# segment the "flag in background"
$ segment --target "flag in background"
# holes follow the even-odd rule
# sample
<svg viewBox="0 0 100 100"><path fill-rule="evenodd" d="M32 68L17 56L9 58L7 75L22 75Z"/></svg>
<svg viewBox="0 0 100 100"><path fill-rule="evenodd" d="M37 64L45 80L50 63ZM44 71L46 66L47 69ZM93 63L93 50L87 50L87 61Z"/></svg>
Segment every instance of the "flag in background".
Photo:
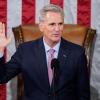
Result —
<svg viewBox="0 0 100 100"><path fill-rule="evenodd" d="M100 12L99 8L100 10L99 4L100 6L100 0L0 0L0 21L4 22L6 25L6 35L9 36L10 34L14 34L12 32L12 28L21 24L38 23L39 11L44 5L49 4L51 3L56 4L62 7L64 11L65 15L64 19L64 23L83 24L81 25L89 26L97 30L97 35L94 52L92 65L91 76L91 85L92 89L94 89L97 91L91 90L91 93L98 93L100 97L100 76L99 78L100 70L100 53L99 55L100 49ZM0 100L16 100L16 95L17 87L16 89L17 84L17 80L15 77L14 79L10 81L6 84L0 85ZM15 47L15 42L13 37L11 44L6 48L6 54L5 52L6 60L7 62L16 50Z"/></svg>

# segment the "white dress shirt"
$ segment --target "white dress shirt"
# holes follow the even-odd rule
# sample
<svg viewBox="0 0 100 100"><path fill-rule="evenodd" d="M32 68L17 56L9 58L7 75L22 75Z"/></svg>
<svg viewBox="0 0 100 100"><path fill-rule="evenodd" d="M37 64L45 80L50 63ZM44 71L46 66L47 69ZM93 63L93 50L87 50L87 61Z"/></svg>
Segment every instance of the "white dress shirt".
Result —
<svg viewBox="0 0 100 100"><path fill-rule="evenodd" d="M54 54L54 58L58 58L58 55L60 44L61 41L59 41L52 49L56 50L55 51ZM51 49L51 47L47 45L47 44L44 40L43 38L44 48L45 46L46 59L48 63L49 50Z"/></svg>

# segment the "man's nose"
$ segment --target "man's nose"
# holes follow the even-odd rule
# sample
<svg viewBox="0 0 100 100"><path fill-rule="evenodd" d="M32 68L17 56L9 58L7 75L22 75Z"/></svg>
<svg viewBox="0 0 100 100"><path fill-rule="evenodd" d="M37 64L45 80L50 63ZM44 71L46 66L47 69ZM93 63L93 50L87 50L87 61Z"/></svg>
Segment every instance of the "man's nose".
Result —
<svg viewBox="0 0 100 100"><path fill-rule="evenodd" d="M60 30L60 26L58 25L55 26L55 31L59 31Z"/></svg>

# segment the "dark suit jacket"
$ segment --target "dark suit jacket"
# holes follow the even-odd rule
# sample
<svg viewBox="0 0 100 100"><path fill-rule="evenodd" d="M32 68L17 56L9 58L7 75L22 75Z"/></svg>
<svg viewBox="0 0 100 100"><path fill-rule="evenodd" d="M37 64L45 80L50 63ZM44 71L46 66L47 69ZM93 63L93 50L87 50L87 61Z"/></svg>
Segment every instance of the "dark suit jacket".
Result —
<svg viewBox="0 0 100 100"><path fill-rule="evenodd" d="M59 51L58 58L60 62L59 75L59 79L55 86L55 94L53 91L53 85L50 87L48 79L47 65L46 60L46 56L44 46L42 39L39 39L37 40L25 43L19 46L18 50L17 51L8 63L4 64L3 62L3 58L0 59L0 83L5 83L15 76L20 73L22 73L24 81L24 93L23 100L90 100L90 99L89 80L88 75L86 60L85 54L84 53L84 49L77 45L64 40L63 38L61 41L61 43ZM52 98L56 97L55 98L55 99Z"/></svg>

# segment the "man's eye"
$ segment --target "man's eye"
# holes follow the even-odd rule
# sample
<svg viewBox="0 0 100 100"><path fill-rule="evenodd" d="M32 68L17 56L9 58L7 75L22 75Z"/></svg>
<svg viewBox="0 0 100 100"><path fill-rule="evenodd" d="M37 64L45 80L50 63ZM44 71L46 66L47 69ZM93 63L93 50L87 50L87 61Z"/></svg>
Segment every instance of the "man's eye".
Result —
<svg viewBox="0 0 100 100"><path fill-rule="evenodd" d="M63 23L59 23L59 25L63 25Z"/></svg>
<svg viewBox="0 0 100 100"><path fill-rule="evenodd" d="M60 26L64 24L62 22L57 24L55 23L51 23L48 25L52 26L56 25L60 25Z"/></svg>
<svg viewBox="0 0 100 100"><path fill-rule="evenodd" d="M56 23L51 23L48 25L54 26L55 24Z"/></svg>

